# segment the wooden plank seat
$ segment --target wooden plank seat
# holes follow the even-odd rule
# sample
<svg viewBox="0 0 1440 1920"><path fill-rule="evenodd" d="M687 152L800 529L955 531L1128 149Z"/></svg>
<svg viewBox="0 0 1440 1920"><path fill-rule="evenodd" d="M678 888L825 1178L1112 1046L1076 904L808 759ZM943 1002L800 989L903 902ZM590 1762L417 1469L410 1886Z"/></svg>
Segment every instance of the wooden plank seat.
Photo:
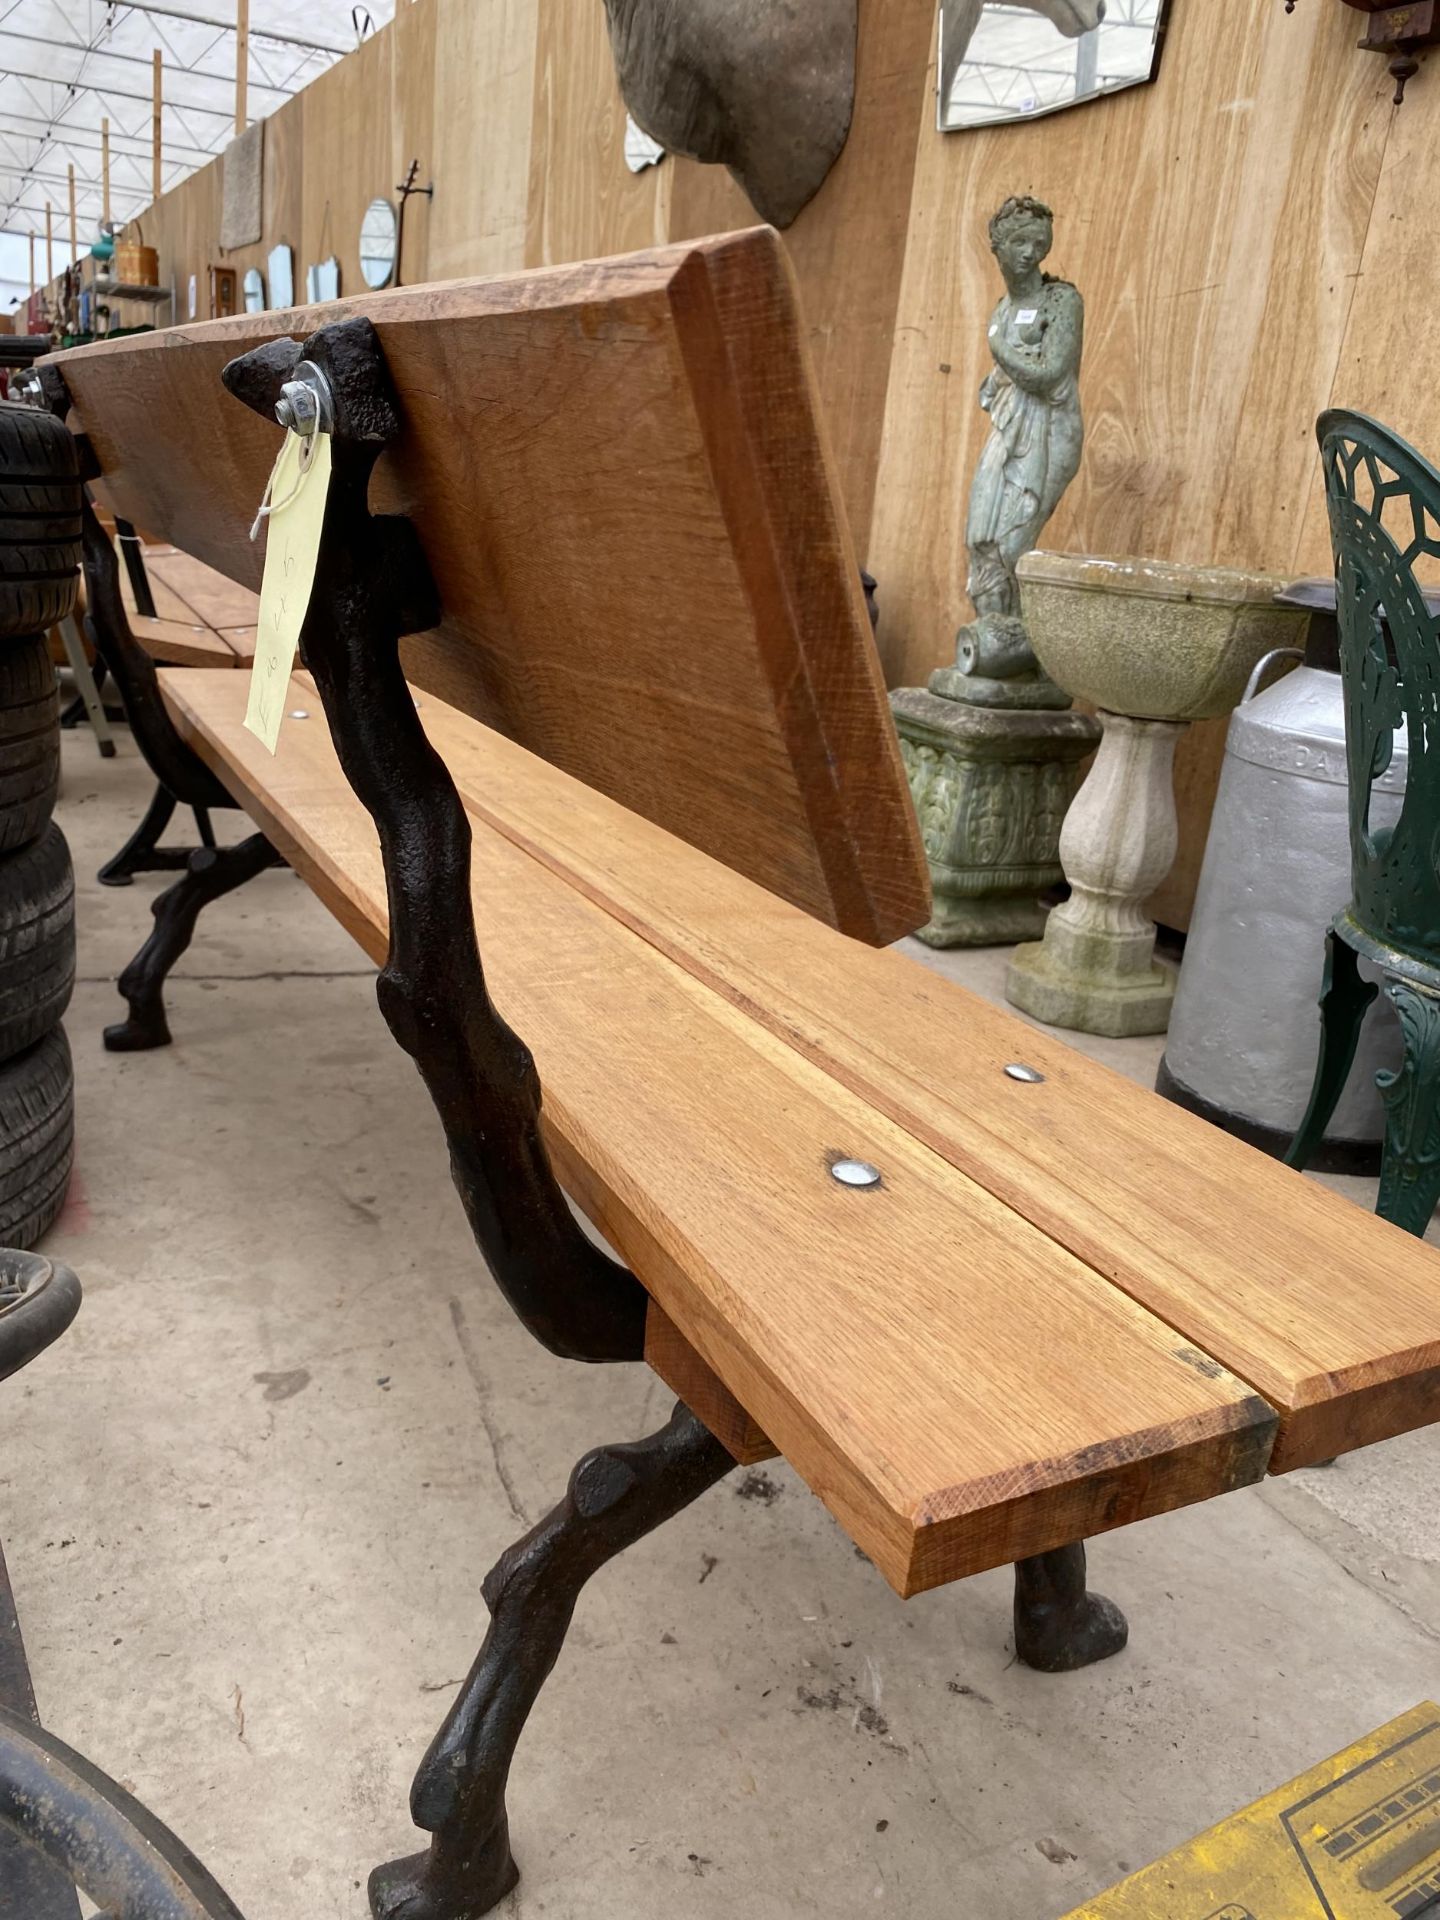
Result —
<svg viewBox="0 0 1440 1920"><path fill-rule="evenodd" d="M144 558L156 612L154 616L141 615L135 608L134 590L127 573L122 578L122 592L133 633L158 665L247 668L253 663L258 596L174 547L146 548Z"/></svg>
<svg viewBox="0 0 1440 1920"><path fill-rule="evenodd" d="M245 677L156 670L128 634L110 546L86 537L93 596L157 772L242 806L259 831L203 864L157 904L157 930L120 982L142 1035L201 905L276 856L289 860L383 969L380 1006L442 1113L459 1193L496 1280L536 1336L577 1358L649 1360L685 1403L661 1434L587 1455L563 1501L490 1577L491 1634L417 1778L413 1804L431 1851L378 1871L375 1914L477 1915L514 1885L503 1798L510 1754L587 1575L742 1460L779 1450L902 1595L1014 1560L1017 1650L1035 1666L1078 1666L1124 1645L1124 1619L1085 1587L1083 1538L1440 1418L1440 1274L1432 1251L884 947L927 916L923 865L778 241L759 233L502 281L434 287L129 339L61 356L54 385L116 510L254 589L258 554L245 536L277 447L269 412L288 378L330 407L334 477L304 637L310 669L274 758L243 728ZM615 1267L575 1234L550 1169L626 1264ZM844 1160L879 1170L867 1187L835 1177Z"/></svg>
<svg viewBox="0 0 1440 1920"><path fill-rule="evenodd" d="M1196 1498L1407 1431L1440 1415L1440 1292L1435 1251L895 951L875 951L840 934L428 694L419 695L423 724L456 781L476 835L474 895L495 988L537 1050L555 1152L573 1196L637 1270L696 1361L660 1334L650 1351L671 1382L703 1400L711 1374L820 1493L900 1592L911 1592ZM274 759L243 727L244 682L170 674L163 690L181 731L372 957L387 949L385 892L376 838L320 728L290 726ZM640 1005L650 1025L662 991L685 994L669 1026L618 1043L644 1104L634 1140L619 1134L622 1106L606 1051L584 1041ZM827 1150L881 1166L882 1192L856 1196L825 1178ZM1033 1342L1045 1324L1072 1362L1036 1396ZM1154 1363L1129 1342L1158 1334L1167 1365L1159 1403L1127 1398ZM1198 1417L1197 1456L1178 1479L1156 1465ZM716 1091L700 1111L707 1178L695 1192L695 1082ZM777 1190L743 1200L758 1163L793 1170ZM1193 1404L1186 1375L1211 1378L1221 1397ZM1004 1075L1017 1060L1046 1073L1038 1087ZM698 1219L677 1218L669 1195L699 1203ZM719 1124L725 1083L734 1088L731 1131ZM319 696L302 678L301 708L319 714ZM1106 1407L1118 1362L1121 1419ZM799 1085L821 1102L798 1121Z"/></svg>
<svg viewBox="0 0 1440 1920"><path fill-rule="evenodd" d="M537 1053L550 1147L570 1192L638 1274L673 1325L799 1470L900 1593L908 1594L1252 1481L1263 1475L1275 1423L1271 1406L1086 1265L778 1035L766 1014L714 991L683 949L669 954L484 816L515 778L602 804L591 825L597 848L620 809L426 693L420 711L431 740L449 758L463 739L475 904L495 996ZM166 674L162 684L180 729L372 958L387 952L386 895L378 842L321 726L292 722L274 759L243 727L246 688L238 676ZM632 897L661 902L673 876L698 862L743 946L753 907L819 924L644 822L649 846L626 880ZM852 1192L831 1179L826 1154L864 1158L884 1170L879 1192ZM1074 1357L1066 1391L1035 1378L1035 1342L1050 1337ZM884 958L823 928L837 968ZM319 715L319 694L302 680L298 706Z"/></svg>

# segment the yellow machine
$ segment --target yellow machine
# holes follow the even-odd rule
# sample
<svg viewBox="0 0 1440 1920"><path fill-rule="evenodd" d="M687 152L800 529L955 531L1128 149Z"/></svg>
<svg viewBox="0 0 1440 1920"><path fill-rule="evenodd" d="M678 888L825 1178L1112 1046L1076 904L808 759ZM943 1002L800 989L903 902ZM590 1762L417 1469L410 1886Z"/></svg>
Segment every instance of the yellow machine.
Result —
<svg viewBox="0 0 1440 1920"><path fill-rule="evenodd" d="M1440 1708L1426 1702L1235 1815L1076 1911L1068 1920L1440 1920Z"/></svg>

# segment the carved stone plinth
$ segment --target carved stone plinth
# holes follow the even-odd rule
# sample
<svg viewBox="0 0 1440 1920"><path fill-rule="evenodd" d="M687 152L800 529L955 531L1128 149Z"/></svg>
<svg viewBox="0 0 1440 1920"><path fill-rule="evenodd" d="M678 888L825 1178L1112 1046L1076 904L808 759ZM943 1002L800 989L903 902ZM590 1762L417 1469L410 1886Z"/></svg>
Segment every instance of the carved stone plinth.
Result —
<svg viewBox="0 0 1440 1920"><path fill-rule="evenodd" d="M1079 762L1099 741L1097 722L1079 713L970 706L914 687L893 692L891 700L911 790L919 817L933 888L932 919L916 936L935 947L995 945L1039 937L1046 918L1037 896L1062 878L1058 836L1077 784Z"/></svg>
<svg viewBox="0 0 1440 1920"><path fill-rule="evenodd" d="M1064 823L1059 848L1072 891L1069 899L1051 914L1041 942L1021 947L1007 971L1006 997L1016 1007L1049 1024L1114 1038L1166 1031L1175 990L1175 971L1155 958L1156 927L1142 905L1174 864L1178 828L1173 786L1173 751L1187 723L1132 717L1103 711L1104 740L1090 773Z"/></svg>

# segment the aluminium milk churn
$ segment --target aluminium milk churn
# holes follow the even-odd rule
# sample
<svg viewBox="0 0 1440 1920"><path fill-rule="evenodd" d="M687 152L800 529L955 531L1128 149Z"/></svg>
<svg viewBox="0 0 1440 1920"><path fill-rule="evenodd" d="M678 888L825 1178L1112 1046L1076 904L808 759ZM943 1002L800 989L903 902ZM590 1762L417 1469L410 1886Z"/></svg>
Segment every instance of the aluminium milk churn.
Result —
<svg viewBox="0 0 1440 1920"><path fill-rule="evenodd" d="M1291 593L1314 610L1303 662L1262 692L1256 690L1281 656L1298 657L1294 649L1280 649L1258 665L1229 725L1219 788L1157 1089L1266 1151L1284 1153L1308 1103L1320 1038L1319 1007L1327 926L1351 899L1345 725L1331 582L1304 582ZM1382 995L1367 1014L1353 1068L1314 1166L1337 1172L1377 1171L1384 1119L1374 1074L1401 1064L1399 1025ZM1380 826L1397 820L1406 784L1407 744L1403 726L1396 733L1392 763L1373 788L1372 819Z"/></svg>

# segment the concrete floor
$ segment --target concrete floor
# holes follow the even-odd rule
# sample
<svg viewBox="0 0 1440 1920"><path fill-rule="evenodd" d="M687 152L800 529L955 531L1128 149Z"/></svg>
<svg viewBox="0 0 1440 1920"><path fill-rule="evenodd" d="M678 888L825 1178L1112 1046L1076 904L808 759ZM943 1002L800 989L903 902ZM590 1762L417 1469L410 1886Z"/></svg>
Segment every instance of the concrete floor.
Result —
<svg viewBox="0 0 1440 1920"><path fill-rule="evenodd" d="M127 736L110 764L72 734L61 814L80 880L80 982L68 1022L79 1078L78 1172L68 1209L46 1246L82 1275L86 1304L67 1338L9 1386L3 1533L45 1719L174 1824L254 1920L362 1916L368 1866L418 1843L406 1814L409 1777L484 1629L480 1580L500 1549L560 1494L573 1460L598 1439L640 1435L663 1420L667 1396L642 1367L587 1371L548 1359L514 1323L481 1271L448 1179L439 1129L414 1071L383 1030L365 961L292 874L275 872L210 910L170 992L175 1047L147 1057L105 1055L99 1030L118 1008L111 979L145 933L155 881L107 892L92 877L138 815L149 788ZM1047 1680L1012 1663L1004 1573L900 1603L787 1469L734 1478L594 1582L511 1780L512 1827L525 1878L502 1912L554 1920L781 1920L900 1913L912 1920L1054 1920L1093 1892L1440 1687L1440 1441L1432 1432L1102 1539L1091 1552L1095 1581L1130 1612L1133 1642L1118 1660L1078 1676ZM944 969L998 997L1003 955L947 957ZM1106 1049L1137 1080L1152 1077L1158 1042Z"/></svg>

